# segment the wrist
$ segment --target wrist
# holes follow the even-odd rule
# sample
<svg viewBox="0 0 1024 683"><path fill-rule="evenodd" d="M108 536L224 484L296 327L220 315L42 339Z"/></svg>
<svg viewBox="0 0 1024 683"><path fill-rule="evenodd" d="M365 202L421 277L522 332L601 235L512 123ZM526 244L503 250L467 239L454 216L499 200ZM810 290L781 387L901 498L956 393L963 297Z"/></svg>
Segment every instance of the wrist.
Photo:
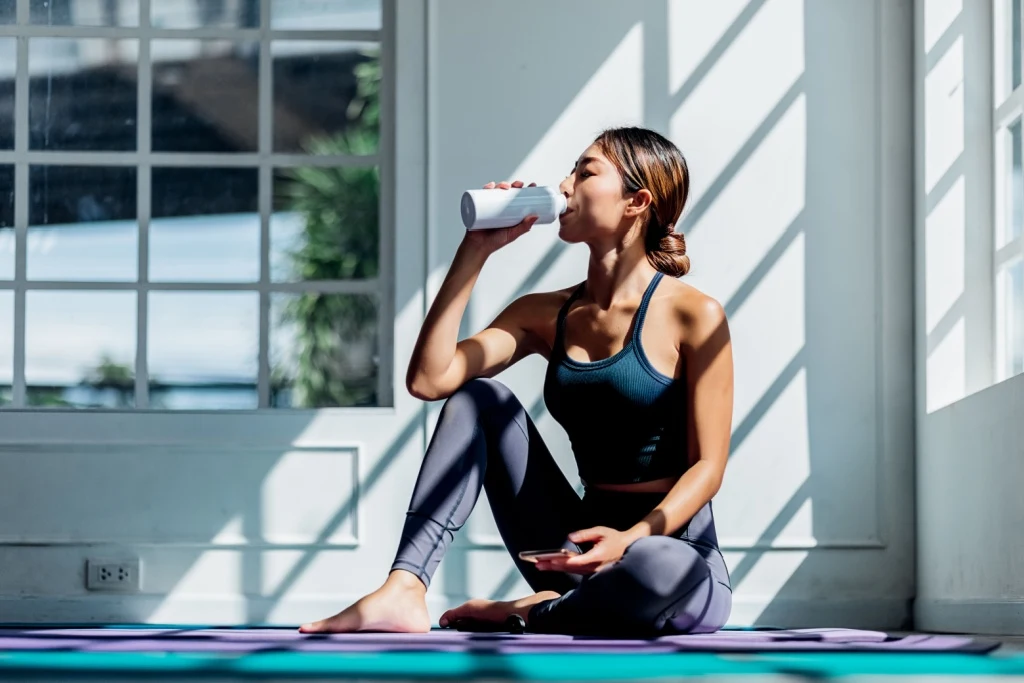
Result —
<svg viewBox="0 0 1024 683"><path fill-rule="evenodd" d="M457 252L457 257L481 265L487 260L494 250L468 240L469 232L467 234L460 243Z"/></svg>
<svg viewBox="0 0 1024 683"><path fill-rule="evenodd" d="M641 538L653 535L653 532L650 524L643 520L632 527L623 532L629 544Z"/></svg>

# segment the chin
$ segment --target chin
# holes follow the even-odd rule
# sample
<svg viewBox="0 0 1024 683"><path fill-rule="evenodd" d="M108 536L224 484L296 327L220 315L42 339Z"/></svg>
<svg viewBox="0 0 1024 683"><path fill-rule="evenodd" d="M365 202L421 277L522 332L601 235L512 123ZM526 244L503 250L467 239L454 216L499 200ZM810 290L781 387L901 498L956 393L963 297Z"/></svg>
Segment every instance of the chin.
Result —
<svg viewBox="0 0 1024 683"><path fill-rule="evenodd" d="M571 224L567 225L560 222L558 230L558 237L563 241L569 243L577 243L582 241L583 237L574 230Z"/></svg>

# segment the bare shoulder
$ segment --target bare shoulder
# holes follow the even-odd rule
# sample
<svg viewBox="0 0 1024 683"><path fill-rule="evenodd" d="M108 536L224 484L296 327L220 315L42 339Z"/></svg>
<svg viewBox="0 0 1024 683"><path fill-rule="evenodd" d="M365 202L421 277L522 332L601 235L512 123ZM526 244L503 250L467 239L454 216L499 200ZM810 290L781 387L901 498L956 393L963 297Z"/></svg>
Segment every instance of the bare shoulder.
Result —
<svg viewBox="0 0 1024 683"><path fill-rule="evenodd" d="M681 327L681 341L683 345L691 346L700 344L715 335L728 335L728 324L725 310L719 301L693 286L678 280L666 278L675 316Z"/></svg>
<svg viewBox="0 0 1024 683"><path fill-rule="evenodd" d="M518 320L542 323L549 320L554 321L561 307L576 289L577 285L558 290L524 294L510 303L506 310L514 315Z"/></svg>

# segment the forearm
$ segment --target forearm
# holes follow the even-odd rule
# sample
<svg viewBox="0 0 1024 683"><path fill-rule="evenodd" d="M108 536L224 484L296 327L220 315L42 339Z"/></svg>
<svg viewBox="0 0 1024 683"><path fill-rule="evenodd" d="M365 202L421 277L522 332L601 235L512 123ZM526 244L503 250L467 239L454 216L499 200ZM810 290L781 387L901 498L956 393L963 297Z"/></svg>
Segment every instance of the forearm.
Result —
<svg viewBox="0 0 1024 683"><path fill-rule="evenodd" d="M407 385L412 388L420 384L428 384L440 377L447 371L455 355L461 321L466 309L472 290L487 259L487 253L470 250L463 243L457 251L444 280L428 311L413 350L407 374Z"/></svg>
<svg viewBox="0 0 1024 683"><path fill-rule="evenodd" d="M625 532L633 541L644 536L673 534L697 513L717 492L721 484L721 474L710 462L698 461L684 473L665 497L654 509L639 522Z"/></svg>

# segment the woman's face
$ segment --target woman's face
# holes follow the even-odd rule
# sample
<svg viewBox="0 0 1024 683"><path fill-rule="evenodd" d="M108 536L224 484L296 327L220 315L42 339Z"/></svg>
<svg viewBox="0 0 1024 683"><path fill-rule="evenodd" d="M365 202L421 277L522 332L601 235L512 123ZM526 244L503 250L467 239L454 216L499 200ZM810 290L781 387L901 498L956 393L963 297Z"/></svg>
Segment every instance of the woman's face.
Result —
<svg viewBox="0 0 1024 683"><path fill-rule="evenodd" d="M591 145L582 153L567 177L560 184L559 189L567 198L567 212L560 217L559 237L566 242L574 243L619 237L627 218L634 212L629 207L634 203L631 196L623 196L623 182L617 168L610 162L597 145Z"/></svg>

